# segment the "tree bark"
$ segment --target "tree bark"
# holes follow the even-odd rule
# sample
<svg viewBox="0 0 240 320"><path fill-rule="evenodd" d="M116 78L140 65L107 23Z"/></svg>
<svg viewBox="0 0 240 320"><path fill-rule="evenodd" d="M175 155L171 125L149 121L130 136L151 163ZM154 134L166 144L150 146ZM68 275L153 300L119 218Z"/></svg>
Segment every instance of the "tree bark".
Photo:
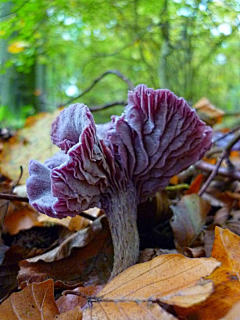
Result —
<svg viewBox="0 0 240 320"><path fill-rule="evenodd" d="M2 73L0 76L0 105L6 106L13 113L17 116L22 116L22 107L29 105L33 106L36 111L42 111L46 110L46 102L43 96L43 88L45 91L45 66L38 63L36 54L33 63L26 72L19 71L18 67L14 64L9 67L5 66L6 62L10 61L12 57L12 54L8 52L9 40L13 40L16 34L12 34L9 38L0 40L0 63L2 67ZM11 15L12 2L9 1L1 4L2 20L7 18L10 13Z"/></svg>

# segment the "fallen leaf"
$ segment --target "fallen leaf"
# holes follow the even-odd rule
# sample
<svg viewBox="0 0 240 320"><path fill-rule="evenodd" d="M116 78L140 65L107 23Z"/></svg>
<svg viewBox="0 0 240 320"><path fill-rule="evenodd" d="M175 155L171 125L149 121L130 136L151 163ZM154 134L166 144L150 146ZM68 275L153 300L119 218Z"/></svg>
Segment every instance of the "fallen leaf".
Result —
<svg viewBox="0 0 240 320"><path fill-rule="evenodd" d="M17 234L20 230L29 229L34 226L38 225L38 219L39 213L31 206L27 203L21 202L14 202L12 201L9 205L7 214L6 215L4 221L3 227L3 231L4 233L8 233L11 235Z"/></svg>
<svg viewBox="0 0 240 320"><path fill-rule="evenodd" d="M215 227L216 225L212 224L214 225L211 225L207 228L203 230L204 246L205 256L207 257L211 257L211 256L213 245L215 238Z"/></svg>
<svg viewBox="0 0 240 320"><path fill-rule="evenodd" d="M146 249L140 252L139 262L145 262L150 261L154 258L161 255L166 254L176 254L179 252L175 249L170 249L172 250L166 249L158 249L146 248Z"/></svg>
<svg viewBox="0 0 240 320"><path fill-rule="evenodd" d="M8 264L4 265L1 265L0 268L0 302L7 298L13 291L17 289L18 285L17 280L17 275L19 268L17 264Z"/></svg>
<svg viewBox="0 0 240 320"><path fill-rule="evenodd" d="M38 320L48 320L52 319L55 315L60 314L54 299L53 289L54 289L52 280L48 280L38 284L34 283L29 285L20 292L14 293L6 300L0 305L0 319L3 320L20 320L18 319L24 320L31 319Z"/></svg>
<svg viewBox="0 0 240 320"><path fill-rule="evenodd" d="M161 301L172 305L176 305L187 308L188 307L195 304L205 300L207 296L208 296L214 291L213 288L213 283L208 281L204 281L200 280L199 283L192 287L184 288L184 289L174 293L161 298Z"/></svg>
<svg viewBox="0 0 240 320"><path fill-rule="evenodd" d="M193 106L197 111L197 112L201 119L207 123L208 124L212 125L216 123L220 123L225 112L219 109L210 102L207 98L203 97L194 105Z"/></svg>
<svg viewBox="0 0 240 320"><path fill-rule="evenodd" d="M237 234L238 235L240 235L240 210L231 210L230 213L230 217L231 217L223 227L225 228L225 227L231 231Z"/></svg>
<svg viewBox="0 0 240 320"><path fill-rule="evenodd" d="M71 281L80 282L85 286L89 285L106 283L110 275L113 261L113 251L110 233L106 217L102 216L94 221L88 228L81 230L65 241L58 247L42 255L26 260L24 260L19 263L20 269L18 277L19 285L23 287L30 282L39 282L52 277L55 281L60 280L68 282Z"/></svg>
<svg viewBox="0 0 240 320"><path fill-rule="evenodd" d="M61 111L61 109L57 109L54 113L41 113L27 119L25 127L17 132L15 136L9 139L9 141L3 142L3 149L0 155L0 172L11 179L17 181L20 173L20 166L23 166L23 174L20 182L25 185L26 178L29 176L28 169L29 160L32 158L44 163L46 159L50 157L60 149L53 145L50 136L51 125L53 121Z"/></svg>
<svg viewBox="0 0 240 320"><path fill-rule="evenodd" d="M174 235L174 239L176 247L180 252L184 252L184 247L189 247L201 232L204 225L207 214L211 207L208 202L204 200L196 194L192 194L183 196L176 206L171 206L173 213L173 217L170 222Z"/></svg>
<svg viewBox="0 0 240 320"><path fill-rule="evenodd" d="M191 258L195 258L204 257L206 256L205 251L203 246L199 246L197 247L192 247L194 248L189 247L185 247L184 251L184 255Z"/></svg>
<svg viewBox="0 0 240 320"><path fill-rule="evenodd" d="M187 317L188 319L209 320L217 320L225 316L232 306L240 300L240 283L239 279L240 261L240 237L228 230L217 227L215 229L215 239L212 254L212 256L223 264L217 269L207 278L213 281L215 289L213 294L204 302L190 308L186 309L176 307L175 309L179 317Z"/></svg>
<svg viewBox="0 0 240 320"><path fill-rule="evenodd" d="M180 254L170 254L159 256L148 262L135 265L129 268L116 277L108 284L105 287L98 296L102 298L110 299L137 300L145 300L151 297L151 300L158 299L162 301L164 297L184 289L195 286L201 278L212 273L212 271L221 264L215 259L211 258L189 259ZM188 304L191 304L190 299Z"/></svg>
<svg viewBox="0 0 240 320"><path fill-rule="evenodd" d="M204 175L202 174L198 174L192 182L190 186L189 185L189 189L185 191L185 194L199 193L197 192L200 190L202 182L203 182Z"/></svg>
<svg viewBox="0 0 240 320"><path fill-rule="evenodd" d="M240 318L239 316L240 312L240 301L237 302L237 303L233 305L233 306L224 317L219 320L239 320Z"/></svg>
<svg viewBox="0 0 240 320"><path fill-rule="evenodd" d="M163 319L176 319L170 314L166 313L158 304L159 301L165 303L174 305L189 306L204 300L212 293L213 289L211 281L199 281L204 277L212 273L220 264L215 258L209 258L190 259L179 254L172 254L159 256L150 261L132 266L124 271L107 284L101 292L90 300L92 308L88 309L83 312L83 319L119 319L128 317L128 319L146 319L150 318Z"/></svg>
<svg viewBox="0 0 240 320"><path fill-rule="evenodd" d="M54 319L61 320L81 320L82 318L82 311L80 307L78 305L77 307L73 309L63 313L55 316Z"/></svg>

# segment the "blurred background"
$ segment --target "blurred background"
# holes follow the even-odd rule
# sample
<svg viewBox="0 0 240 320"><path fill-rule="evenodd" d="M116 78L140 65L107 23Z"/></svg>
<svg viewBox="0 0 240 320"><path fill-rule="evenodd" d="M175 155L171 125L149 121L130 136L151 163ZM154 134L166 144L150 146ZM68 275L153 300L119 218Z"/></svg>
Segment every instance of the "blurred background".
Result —
<svg viewBox="0 0 240 320"><path fill-rule="evenodd" d="M120 104L93 114L97 122L103 122L109 119L110 114L121 114L129 87L124 76L135 86L142 83L154 88L168 88L178 95L183 97L193 106L202 96L210 99L213 104L227 112L232 113L239 111L240 101L240 0L115 0L25 0L0 1L0 60L1 64L0 83L0 122L17 127L21 126L27 116L43 111L53 111L58 107L81 101L90 107L97 108L113 102ZM99 77L109 70L119 70L121 77L109 72L98 81ZM91 86L95 82L95 86L80 98L74 100Z"/></svg>

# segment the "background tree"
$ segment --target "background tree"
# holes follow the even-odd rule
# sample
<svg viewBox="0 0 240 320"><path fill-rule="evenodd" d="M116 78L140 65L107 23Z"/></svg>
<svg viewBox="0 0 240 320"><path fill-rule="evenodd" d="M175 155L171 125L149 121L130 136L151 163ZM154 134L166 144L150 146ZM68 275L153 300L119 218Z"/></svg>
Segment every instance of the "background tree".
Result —
<svg viewBox="0 0 240 320"><path fill-rule="evenodd" d="M2 42L1 53L5 57L2 66L1 88L6 88L7 74L13 68L17 75L9 91L1 90L1 104L6 105L13 110L18 109L22 111L23 106L30 104L37 110L53 109L58 105L67 103L70 97L78 96L96 78L108 70L117 69L135 84L144 83L155 88L168 88L193 103L203 96L207 96L212 102L222 108L234 111L239 105L240 91L239 87L240 79L239 51L240 9L239 2L235 0L188 0L160 1L128 0L105 1L99 0L72 0L67 2L62 0L53 1L41 0L30 1L15 0L1 4L2 18L0 24ZM126 99L127 85L110 74L99 82L83 99L90 107L116 100ZM9 94L17 90L20 95L17 105L12 106ZM24 98L24 83L29 83L26 87L30 93L28 103ZM9 11L6 15L6 6ZM120 112L115 108L114 112Z"/></svg>

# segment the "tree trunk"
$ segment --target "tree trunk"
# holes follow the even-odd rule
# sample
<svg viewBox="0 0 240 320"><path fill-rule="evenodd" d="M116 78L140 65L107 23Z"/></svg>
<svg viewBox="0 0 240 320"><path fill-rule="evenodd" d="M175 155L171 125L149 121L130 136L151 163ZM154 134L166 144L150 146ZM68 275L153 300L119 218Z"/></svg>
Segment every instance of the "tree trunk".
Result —
<svg viewBox="0 0 240 320"><path fill-rule="evenodd" d="M10 67L6 67L6 62L10 61L13 54L8 52L8 47L11 39L13 41L15 34L12 34L10 38L0 40L0 63L2 67L0 78L0 105L8 107L11 112L17 116L21 116L22 114L23 107L29 105L33 106L36 111L41 111L46 110L46 103L43 90L45 90L45 67L39 64L36 55L33 65L25 72L19 71L16 65L11 65ZM11 12L12 2L1 3L2 20L8 17Z"/></svg>

